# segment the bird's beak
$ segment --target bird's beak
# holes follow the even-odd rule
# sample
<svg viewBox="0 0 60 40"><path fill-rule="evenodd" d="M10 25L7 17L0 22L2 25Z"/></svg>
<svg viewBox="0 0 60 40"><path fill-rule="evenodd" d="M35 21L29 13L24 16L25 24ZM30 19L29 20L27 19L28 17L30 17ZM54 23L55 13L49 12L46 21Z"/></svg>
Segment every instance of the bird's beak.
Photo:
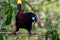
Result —
<svg viewBox="0 0 60 40"><path fill-rule="evenodd" d="M17 4L22 4L22 0L17 0Z"/></svg>

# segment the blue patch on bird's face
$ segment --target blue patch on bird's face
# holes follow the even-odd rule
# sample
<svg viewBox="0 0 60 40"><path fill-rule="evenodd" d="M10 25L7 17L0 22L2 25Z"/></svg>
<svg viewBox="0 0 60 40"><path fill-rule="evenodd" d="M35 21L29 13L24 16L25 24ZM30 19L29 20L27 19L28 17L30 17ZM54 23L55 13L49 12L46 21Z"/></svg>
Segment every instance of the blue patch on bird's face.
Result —
<svg viewBox="0 0 60 40"><path fill-rule="evenodd" d="M32 20L35 20L35 17L32 17Z"/></svg>

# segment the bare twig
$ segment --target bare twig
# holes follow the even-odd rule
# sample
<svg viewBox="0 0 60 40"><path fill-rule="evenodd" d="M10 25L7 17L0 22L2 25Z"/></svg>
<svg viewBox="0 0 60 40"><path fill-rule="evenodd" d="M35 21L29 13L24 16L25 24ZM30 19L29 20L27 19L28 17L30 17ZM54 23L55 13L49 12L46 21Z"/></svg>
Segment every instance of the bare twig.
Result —
<svg viewBox="0 0 60 40"><path fill-rule="evenodd" d="M43 34L32 33L32 35L37 36L43 36L41 37L45 38L45 35ZM12 32L0 32L0 34L10 34L10 35L14 33ZM27 36L28 34L29 33L24 33L16 32L16 34L22 34ZM51 38L51 36L48 37Z"/></svg>
<svg viewBox="0 0 60 40"><path fill-rule="evenodd" d="M14 32L0 32L0 34L12 34ZM25 34L25 35L29 33L24 33L16 32L16 34ZM33 33L31 34L34 35L39 35L41 34Z"/></svg>

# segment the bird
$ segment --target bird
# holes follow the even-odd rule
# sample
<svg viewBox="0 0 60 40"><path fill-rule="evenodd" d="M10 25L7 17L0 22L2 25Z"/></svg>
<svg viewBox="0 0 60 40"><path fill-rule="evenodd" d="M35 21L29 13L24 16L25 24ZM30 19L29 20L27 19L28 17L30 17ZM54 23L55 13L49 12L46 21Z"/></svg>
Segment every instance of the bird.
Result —
<svg viewBox="0 0 60 40"><path fill-rule="evenodd" d="M15 18L16 22L15 21L16 28L14 32L15 36L17 31L18 32L20 28L25 29L27 30L29 35L31 35L32 25L32 23L37 21L37 15L35 13L31 12L24 12L22 9L22 0L18 0L17 3L18 12L17 13Z"/></svg>

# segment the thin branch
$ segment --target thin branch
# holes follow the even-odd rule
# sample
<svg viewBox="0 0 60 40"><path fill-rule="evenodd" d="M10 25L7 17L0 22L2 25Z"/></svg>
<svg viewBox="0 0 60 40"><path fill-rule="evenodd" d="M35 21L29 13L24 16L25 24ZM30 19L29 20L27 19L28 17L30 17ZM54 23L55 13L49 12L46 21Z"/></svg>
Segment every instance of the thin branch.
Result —
<svg viewBox="0 0 60 40"><path fill-rule="evenodd" d="M32 35L39 36L45 37L46 36L42 34L32 33ZM13 34L13 32L0 32L0 34ZM30 33L24 33L16 32L16 34L20 34L27 35ZM51 36L48 37L51 38Z"/></svg>
<svg viewBox="0 0 60 40"><path fill-rule="evenodd" d="M39 2L35 2L23 1L23 3L25 3L29 5L34 12L37 12L41 10L36 10L32 7L38 5L42 6L43 5L48 5L53 3L57 3L59 1L51 2L50 2L46 4L44 4L44 2L41 3L39 0Z"/></svg>
<svg viewBox="0 0 60 40"><path fill-rule="evenodd" d="M22 1L25 3L30 6L31 9L35 12L36 12L30 3L26 1Z"/></svg>
<svg viewBox="0 0 60 40"><path fill-rule="evenodd" d="M27 2L31 5L33 6L40 5L49 5L50 4L59 2L60 1L50 2L46 4L43 3L45 2L42 2L38 1L40 2L35 2L24 1L22 2Z"/></svg>
<svg viewBox="0 0 60 40"><path fill-rule="evenodd" d="M8 34L12 35L13 34L14 36L13 32L0 32L0 34ZM16 34L28 35L30 34L28 33L26 33L16 32ZM40 36L38 35L42 36L41 35L42 34L32 33L31 35ZM44 36L46 35L42 35L43 36Z"/></svg>
<svg viewBox="0 0 60 40"><path fill-rule="evenodd" d="M0 32L0 34L13 34L13 32ZM25 34L25 35L30 33L24 33L16 32L16 34ZM39 35L41 34L33 33L31 34L34 35Z"/></svg>

